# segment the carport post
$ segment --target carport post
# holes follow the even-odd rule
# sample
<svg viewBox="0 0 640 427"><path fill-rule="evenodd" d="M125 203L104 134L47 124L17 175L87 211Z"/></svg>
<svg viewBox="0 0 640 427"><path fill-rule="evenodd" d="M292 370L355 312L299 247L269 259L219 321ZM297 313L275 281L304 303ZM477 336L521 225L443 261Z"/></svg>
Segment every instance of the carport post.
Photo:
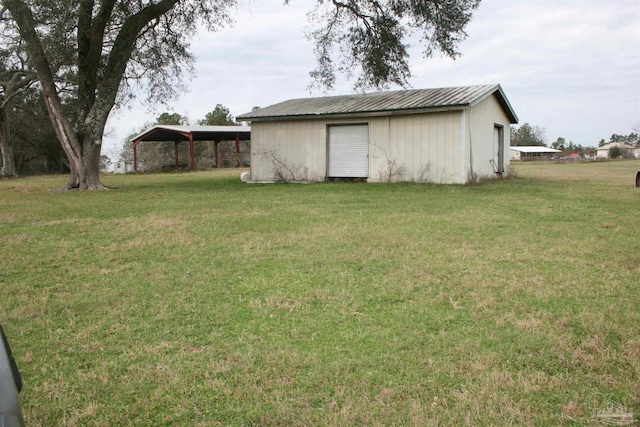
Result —
<svg viewBox="0 0 640 427"><path fill-rule="evenodd" d="M218 148L219 141L214 141L214 146L215 164L216 168L220 168L219 157L219 146Z"/></svg>
<svg viewBox="0 0 640 427"><path fill-rule="evenodd" d="M237 158L237 166L238 168L241 167L241 163L240 146L239 133L236 133L236 137L235 142Z"/></svg>
<svg viewBox="0 0 640 427"><path fill-rule="evenodd" d="M190 167L191 171L196 169L195 154L194 144L193 135L192 133L189 133L189 145L190 163Z"/></svg>
<svg viewBox="0 0 640 427"><path fill-rule="evenodd" d="M137 153L137 147L140 142L140 140L137 140L133 142L133 155L134 167L134 171L136 174L138 170Z"/></svg>
<svg viewBox="0 0 640 427"><path fill-rule="evenodd" d="M174 146L175 160L175 164L177 170L179 167L179 141L174 141Z"/></svg>

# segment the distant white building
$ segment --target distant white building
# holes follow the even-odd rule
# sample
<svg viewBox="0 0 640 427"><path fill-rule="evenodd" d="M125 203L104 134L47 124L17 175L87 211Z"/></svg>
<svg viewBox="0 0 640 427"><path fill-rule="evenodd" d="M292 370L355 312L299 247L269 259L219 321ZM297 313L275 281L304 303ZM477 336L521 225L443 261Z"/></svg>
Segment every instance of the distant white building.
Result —
<svg viewBox="0 0 640 427"><path fill-rule="evenodd" d="M550 148L543 146L511 146L510 149L511 160L535 159L539 159L550 158L557 153L561 153L561 150Z"/></svg>
<svg viewBox="0 0 640 427"><path fill-rule="evenodd" d="M133 172L134 168L133 167L133 163L127 162L121 160L114 163L114 168L113 173L116 174L125 174Z"/></svg>
<svg viewBox="0 0 640 427"><path fill-rule="evenodd" d="M635 148L627 144L617 142L613 142L602 146L596 149L597 154L596 157L599 158L609 158L609 153L612 147L617 147L624 151L629 150L630 153ZM634 154L637 159L637 150Z"/></svg>

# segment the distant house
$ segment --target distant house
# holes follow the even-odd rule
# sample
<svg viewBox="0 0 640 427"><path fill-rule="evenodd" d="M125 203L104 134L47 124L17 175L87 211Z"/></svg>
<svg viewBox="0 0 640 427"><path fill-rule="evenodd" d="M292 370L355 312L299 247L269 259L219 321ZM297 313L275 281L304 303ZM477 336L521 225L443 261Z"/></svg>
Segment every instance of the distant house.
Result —
<svg viewBox="0 0 640 427"><path fill-rule="evenodd" d="M500 85L491 85L393 91L328 97L293 99L240 115L236 119L251 122L251 181L317 181L337 179L353 179L372 182L409 181L458 184L465 184L479 178L505 176L509 174L510 125L519 121Z"/></svg>
<svg viewBox="0 0 640 427"><path fill-rule="evenodd" d="M612 147L617 147L623 150L623 152L628 151L629 153L633 153L634 147L627 144L617 142L613 142L596 148L596 158L609 158L609 153Z"/></svg>
<svg viewBox="0 0 640 427"><path fill-rule="evenodd" d="M561 150L550 148L543 146L512 146L508 148L510 148L511 159L516 161L521 160L550 159L554 155L561 152Z"/></svg>
<svg viewBox="0 0 640 427"><path fill-rule="evenodd" d="M133 164L134 163L126 162L121 160L114 163L114 168L113 173L116 174L125 174L130 173L134 171Z"/></svg>

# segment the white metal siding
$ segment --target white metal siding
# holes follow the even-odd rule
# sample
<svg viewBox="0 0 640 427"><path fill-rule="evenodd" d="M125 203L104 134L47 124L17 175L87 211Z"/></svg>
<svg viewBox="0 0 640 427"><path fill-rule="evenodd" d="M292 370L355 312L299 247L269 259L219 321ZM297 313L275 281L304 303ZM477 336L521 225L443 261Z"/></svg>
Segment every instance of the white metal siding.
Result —
<svg viewBox="0 0 640 427"><path fill-rule="evenodd" d="M293 180L320 181L325 178L326 170L326 124L321 121L276 121L272 122L252 122L251 139L251 180L256 181L276 181L280 179L276 170L279 166L282 172L292 171L295 176Z"/></svg>
<svg viewBox="0 0 640 427"><path fill-rule="evenodd" d="M495 96L490 96L470 109L468 125L469 129L470 159L470 170L476 178L492 178L496 177L493 164L497 166L500 154L502 155L504 175L508 177L510 169L509 145L510 139L510 124L509 119L498 102ZM498 153L500 133L496 129L496 125L502 126L502 153Z"/></svg>
<svg viewBox="0 0 640 427"><path fill-rule="evenodd" d="M445 183L463 183L459 169L463 161L460 151L461 143L460 112L454 111L404 115L395 115L380 121L370 121L371 143L371 169L369 181L407 181Z"/></svg>
<svg viewBox="0 0 640 427"><path fill-rule="evenodd" d="M328 176L337 178L341 177L356 178L364 178L368 177L369 171L369 136L368 125L338 125L334 126L329 126L328 157Z"/></svg>

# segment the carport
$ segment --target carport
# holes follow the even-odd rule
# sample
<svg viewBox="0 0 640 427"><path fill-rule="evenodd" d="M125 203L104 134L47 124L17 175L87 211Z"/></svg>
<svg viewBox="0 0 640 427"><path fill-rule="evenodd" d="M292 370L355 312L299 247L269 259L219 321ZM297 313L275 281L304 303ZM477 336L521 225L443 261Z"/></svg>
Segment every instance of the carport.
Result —
<svg viewBox="0 0 640 427"><path fill-rule="evenodd" d="M237 157L237 165L239 168L242 164L240 149L240 141L250 141L251 137L251 126L194 126L172 125L155 125L133 138L134 170L137 172L138 163L137 158L137 146L142 142L148 141L159 142L174 142L175 146L175 157L176 167L179 167L178 145L184 141L188 141L190 158L189 167L192 170L196 169L194 141L210 141L214 142L215 162L216 167L220 167L220 157L218 148L218 144L223 141L235 141Z"/></svg>

